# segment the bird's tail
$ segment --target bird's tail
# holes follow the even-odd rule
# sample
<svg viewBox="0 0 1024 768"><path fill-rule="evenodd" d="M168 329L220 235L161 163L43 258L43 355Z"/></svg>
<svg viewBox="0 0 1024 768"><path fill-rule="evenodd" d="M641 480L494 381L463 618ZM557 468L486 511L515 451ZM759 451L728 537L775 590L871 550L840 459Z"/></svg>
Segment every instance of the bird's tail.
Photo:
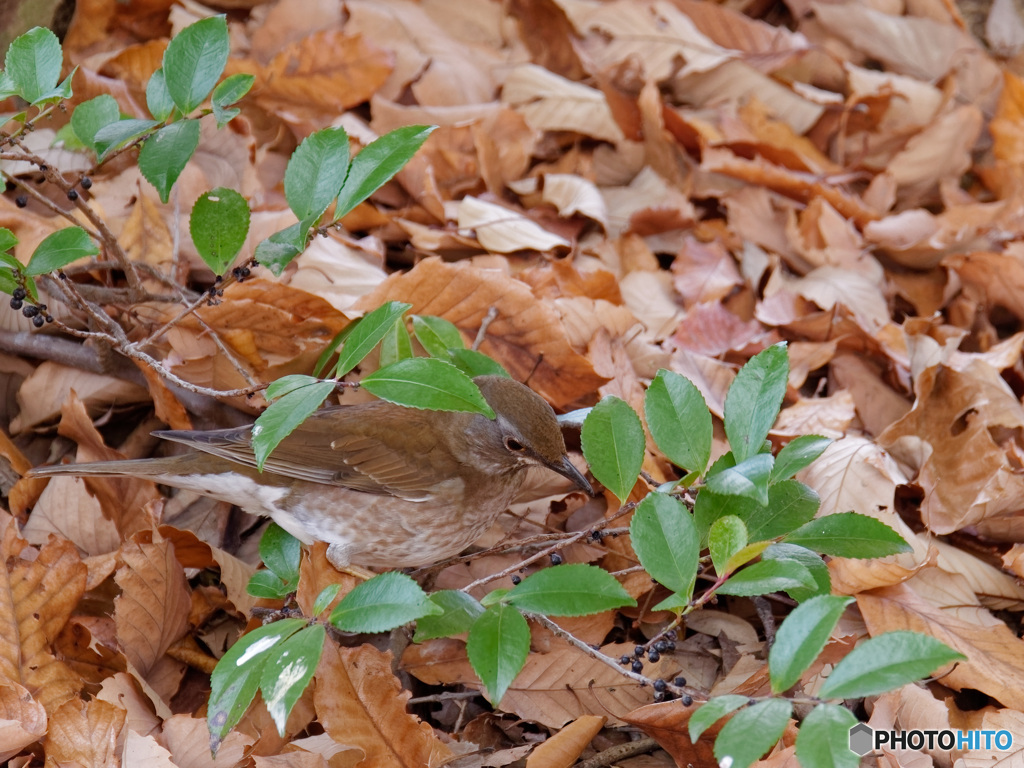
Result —
<svg viewBox="0 0 1024 768"><path fill-rule="evenodd" d="M90 462L42 466L31 469L25 477L41 478L59 476L119 476L152 477L165 476L169 473L195 471L193 456L182 455L177 457L158 459L136 459Z"/></svg>

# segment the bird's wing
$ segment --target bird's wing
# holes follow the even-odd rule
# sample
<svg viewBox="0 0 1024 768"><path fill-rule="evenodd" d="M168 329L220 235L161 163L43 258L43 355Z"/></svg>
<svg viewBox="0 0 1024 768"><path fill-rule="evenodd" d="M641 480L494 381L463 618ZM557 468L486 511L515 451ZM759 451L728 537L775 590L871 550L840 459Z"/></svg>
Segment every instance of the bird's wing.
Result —
<svg viewBox="0 0 1024 768"><path fill-rule="evenodd" d="M283 440L265 461L263 471L290 478L352 488L363 492L394 495L411 500L423 500L436 487L440 473L437 464L449 454L439 443L444 436L436 423L427 423L424 410L398 409L394 405L373 403L324 409L314 414ZM153 434L250 467L256 467L256 460L251 441L251 427L206 431L161 431Z"/></svg>

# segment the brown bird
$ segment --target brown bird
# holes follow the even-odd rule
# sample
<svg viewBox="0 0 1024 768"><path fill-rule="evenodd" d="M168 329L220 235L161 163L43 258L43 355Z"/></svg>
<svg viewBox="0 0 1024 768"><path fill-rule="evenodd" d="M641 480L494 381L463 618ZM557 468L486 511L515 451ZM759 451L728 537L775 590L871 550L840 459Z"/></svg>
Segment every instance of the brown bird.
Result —
<svg viewBox="0 0 1024 768"><path fill-rule="evenodd" d="M339 570L351 565L392 568L428 565L458 553L484 533L517 496L529 466L544 466L564 476L589 495L593 493L589 482L570 462L553 408L529 388L505 376L482 376L474 379L497 418L464 412L418 410L383 401L327 408L316 412L278 445L259 473L251 443L252 427L209 431L161 431L154 434L198 450L174 457L73 464L35 468L28 475L38 477L61 475L129 475L200 493L270 518L304 543L328 542L327 559Z"/></svg>

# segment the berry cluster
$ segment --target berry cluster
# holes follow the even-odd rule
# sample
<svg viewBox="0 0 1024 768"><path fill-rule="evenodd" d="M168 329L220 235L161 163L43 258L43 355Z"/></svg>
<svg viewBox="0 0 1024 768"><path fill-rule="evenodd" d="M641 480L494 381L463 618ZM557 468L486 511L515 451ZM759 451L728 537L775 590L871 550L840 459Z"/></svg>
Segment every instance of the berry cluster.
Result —
<svg viewBox="0 0 1024 768"><path fill-rule="evenodd" d="M655 663L659 661L663 653L674 651L676 647L675 641L676 635L674 631L666 634L666 639L658 640L649 646L645 645L636 645L633 655L622 655L618 661L624 666L629 666L634 673L641 674L644 668L644 659L645 654L650 662ZM673 693L668 690L668 683L663 679L658 678L653 683L656 702L666 701L673 698ZM687 684L684 677L677 677L674 681L674 685L681 688ZM692 698L688 695L684 695L681 700L685 706L691 706Z"/></svg>
<svg viewBox="0 0 1024 768"><path fill-rule="evenodd" d="M31 319L35 328L40 328L46 323L50 323L54 322L54 318L46 312L47 308L46 304L34 304L30 302L26 303L28 297L25 289L21 288L16 288L12 293L12 297L10 303L11 308L15 310L20 310L25 317Z"/></svg>

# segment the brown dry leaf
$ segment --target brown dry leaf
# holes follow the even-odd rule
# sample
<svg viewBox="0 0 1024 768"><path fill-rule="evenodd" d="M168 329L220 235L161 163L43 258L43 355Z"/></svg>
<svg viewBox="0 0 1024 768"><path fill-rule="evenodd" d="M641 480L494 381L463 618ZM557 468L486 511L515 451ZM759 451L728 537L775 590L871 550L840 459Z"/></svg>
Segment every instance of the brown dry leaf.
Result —
<svg viewBox="0 0 1024 768"><path fill-rule="evenodd" d="M323 542L316 542L303 552L300 564L300 574L299 585L295 598L304 615L312 617L314 604L321 591L331 585L338 584L340 588L336 597L324 610L328 612L361 581L357 576L339 571L326 560L327 545Z"/></svg>
<svg viewBox="0 0 1024 768"><path fill-rule="evenodd" d="M892 630L912 630L931 635L967 656L967 660L938 671L935 676L945 685L954 689L973 688L989 695L1004 705L1016 709L1024 708L1024 643L1001 622L993 625L981 626L957 618L923 600L910 585L905 584L857 594L858 605L873 637Z"/></svg>
<svg viewBox="0 0 1024 768"><path fill-rule="evenodd" d="M526 768L568 768L575 764L584 750L605 725L606 717L593 715L585 715L572 722L536 748L527 759Z"/></svg>
<svg viewBox="0 0 1024 768"><path fill-rule="evenodd" d="M406 702L411 694L402 691L398 681L391 670L391 654L380 652L368 645L355 648L339 648L329 642L325 647L316 676L316 688L314 699L319 720L335 741L361 750L364 754L363 764L387 768L391 766L434 766L452 756L450 749L437 739L429 725L406 712Z"/></svg>
<svg viewBox="0 0 1024 768"><path fill-rule="evenodd" d="M118 551L121 543L121 536L115 523L104 515L100 502L88 492L85 483L80 478L66 477L54 477L47 482L45 489L32 509L32 513L21 534L31 543L42 546L52 533L71 541L87 556L95 556Z"/></svg>
<svg viewBox="0 0 1024 768"><path fill-rule="evenodd" d="M119 569L115 579L122 592L115 602L114 618L121 647L134 669L145 678L154 669L168 648L186 632L190 601L189 593L183 569L174 556L174 547L167 541L149 543L131 541L124 544L120 553L125 565Z"/></svg>
<svg viewBox="0 0 1024 768"><path fill-rule="evenodd" d="M509 253L522 250L550 251L559 248L569 248L570 242L540 226L514 210L467 195L458 205L458 226L461 234L466 235L474 234L482 246L489 251L497 253Z"/></svg>
<svg viewBox="0 0 1024 768"><path fill-rule="evenodd" d="M566 342L558 312L547 302L535 298L527 285L501 272L446 264L435 258L423 260L409 272L393 274L376 290L368 294L356 305L359 310L368 311L392 299L412 303L411 313L441 316L454 324L469 338L475 338L489 310L497 310L497 318L490 324L480 350L494 357L518 380L529 380L530 385L557 408L593 393L605 380L594 372L593 365Z"/></svg>
<svg viewBox="0 0 1024 768"><path fill-rule="evenodd" d="M13 521L8 517L5 521L5 586L0 592L0 616L4 617L0 632L0 679L23 685L51 716L65 702L75 697L81 688L82 680L65 663L54 656L51 647L85 592L86 571L73 544L65 540L53 539L37 553L16 538ZM37 555L31 560L23 559L26 554Z"/></svg>
<svg viewBox="0 0 1024 768"><path fill-rule="evenodd" d="M87 703L78 699L72 699L59 708L52 717L45 743L47 761L54 765L71 764L94 766L98 768L121 768L121 751L125 737L125 711L105 701L94 700Z"/></svg>
<svg viewBox="0 0 1024 768"><path fill-rule="evenodd" d="M32 697L26 688L12 681L0 682L0 760L6 761L30 745L42 740L47 731L47 718L45 708Z"/></svg>
<svg viewBox="0 0 1024 768"><path fill-rule="evenodd" d="M251 751L255 740L236 730L228 734L220 744L215 758L210 754L210 737L206 719L194 717L186 714L176 714L164 720L160 742L171 752L175 765L181 768L232 768L242 762Z"/></svg>
<svg viewBox="0 0 1024 768"><path fill-rule="evenodd" d="M323 114L338 113L369 98L380 88L391 72L393 56L359 35L352 36L337 30L324 30L287 45L265 67L252 60L230 59L226 73L246 72L256 74L255 97L262 106L290 121L328 123L323 118Z"/></svg>
<svg viewBox="0 0 1024 768"><path fill-rule="evenodd" d="M712 725L693 743L688 737L687 725L691 716L699 707L701 703L695 703L688 707L676 702L664 702L647 705L630 712L624 719L658 741L659 745L670 754L678 765L704 766L717 764L713 749L714 741L726 721L721 721Z"/></svg>

